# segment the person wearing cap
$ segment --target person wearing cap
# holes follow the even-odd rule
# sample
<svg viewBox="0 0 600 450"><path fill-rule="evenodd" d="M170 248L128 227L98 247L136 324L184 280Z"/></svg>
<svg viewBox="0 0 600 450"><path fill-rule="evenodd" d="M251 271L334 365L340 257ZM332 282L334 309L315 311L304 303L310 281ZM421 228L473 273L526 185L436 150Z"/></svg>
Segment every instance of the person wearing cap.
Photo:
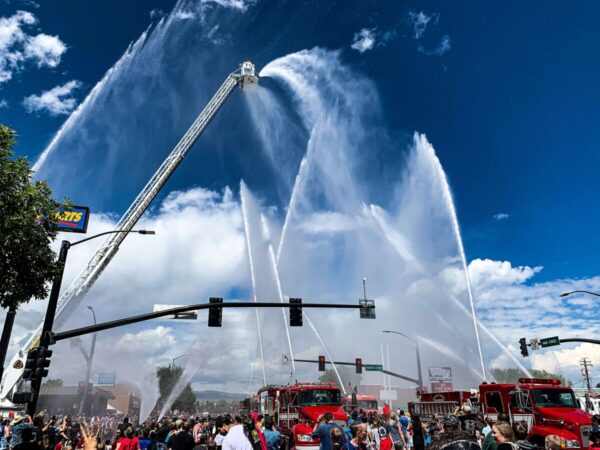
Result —
<svg viewBox="0 0 600 450"><path fill-rule="evenodd" d="M29 415L24 417L18 414L14 418L10 425L11 427L11 431L10 446L12 450L19 449L25 444L31 440L32 436L32 430L31 419Z"/></svg>

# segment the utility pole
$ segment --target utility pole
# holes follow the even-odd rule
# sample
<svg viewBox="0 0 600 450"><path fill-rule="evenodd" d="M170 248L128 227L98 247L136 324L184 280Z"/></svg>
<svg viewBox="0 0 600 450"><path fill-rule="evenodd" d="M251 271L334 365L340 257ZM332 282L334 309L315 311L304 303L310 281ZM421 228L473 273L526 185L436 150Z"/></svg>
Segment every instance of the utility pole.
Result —
<svg viewBox="0 0 600 450"><path fill-rule="evenodd" d="M585 357L580 360L581 370L582 370L582 374L586 383L587 391L585 395L586 405L586 411L593 411L593 406L591 400L591 396L593 393L591 385L591 381L590 376L589 369L593 366L589 358Z"/></svg>
<svg viewBox="0 0 600 450"><path fill-rule="evenodd" d="M592 393L592 385L589 370L593 365L590 360L589 358L585 357L580 360L580 364L582 369L582 374L586 383L587 388L588 392Z"/></svg>

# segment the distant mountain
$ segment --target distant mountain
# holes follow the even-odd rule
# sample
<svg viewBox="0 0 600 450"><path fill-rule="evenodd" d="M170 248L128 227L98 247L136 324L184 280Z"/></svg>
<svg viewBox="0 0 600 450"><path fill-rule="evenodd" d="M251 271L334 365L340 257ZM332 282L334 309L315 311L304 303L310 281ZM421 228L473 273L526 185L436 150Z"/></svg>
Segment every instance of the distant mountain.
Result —
<svg viewBox="0 0 600 450"><path fill-rule="evenodd" d="M231 393L219 391L208 390L206 391L196 391L194 392L198 400L205 400L203 401L211 400L213 401L218 400L235 401L239 401L244 399L248 397L248 395L244 394Z"/></svg>

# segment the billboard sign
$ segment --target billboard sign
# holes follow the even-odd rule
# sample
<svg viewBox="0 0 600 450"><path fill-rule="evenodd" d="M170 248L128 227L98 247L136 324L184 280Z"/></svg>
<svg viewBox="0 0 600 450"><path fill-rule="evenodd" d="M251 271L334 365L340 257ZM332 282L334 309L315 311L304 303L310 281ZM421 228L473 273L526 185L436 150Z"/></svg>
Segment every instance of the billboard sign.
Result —
<svg viewBox="0 0 600 450"><path fill-rule="evenodd" d="M95 386L114 386L116 382L116 373L98 373L96 374L92 374L89 381L91 383Z"/></svg>
<svg viewBox="0 0 600 450"><path fill-rule="evenodd" d="M452 372L451 367L428 367L429 375L429 381L452 381Z"/></svg>
<svg viewBox="0 0 600 450"><path fill-rule="evenodd" d="M55 224L58 230L62 232L86 233L90 214L90 210L89 207L83 206L74 206L68 210L64 209L58 210L51 221ZM40 217L36 218L36 222L40 222L43 218Z"/></svg>

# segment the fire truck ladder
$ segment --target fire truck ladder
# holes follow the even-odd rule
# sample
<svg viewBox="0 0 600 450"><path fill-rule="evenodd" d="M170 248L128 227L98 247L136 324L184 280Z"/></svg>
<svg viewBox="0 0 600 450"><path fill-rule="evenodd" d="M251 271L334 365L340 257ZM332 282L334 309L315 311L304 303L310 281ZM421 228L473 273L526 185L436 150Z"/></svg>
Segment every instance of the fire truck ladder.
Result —
<svg viewBox="0 0 600 450"><path fill-rule="evenodd" d="M254 87L258 82L258 77L255 72L255 66L249 61L244 61L236 72L229 75L187 131L146 185L116 225L115 230L125 230L124 232L112 234L97 251L84 269L59 299L54 328L58 329L64 324L108 265L119 249L120 245L173 173L221 107L229 97L236 86L246 89ZM0 391L0 403L6 400L9 394L20 380L23 370L22 360L29 349L38 343L42 328L41 323L22 348L12 359L5 373L4 381Z"/></svg>

